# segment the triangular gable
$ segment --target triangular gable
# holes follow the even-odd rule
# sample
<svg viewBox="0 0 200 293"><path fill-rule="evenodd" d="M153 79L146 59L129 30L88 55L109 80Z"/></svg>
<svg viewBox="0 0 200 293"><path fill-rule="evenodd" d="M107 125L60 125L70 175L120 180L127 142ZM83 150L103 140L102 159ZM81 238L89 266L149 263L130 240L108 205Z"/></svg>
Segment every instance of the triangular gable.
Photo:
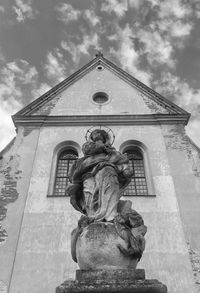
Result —
<svg viewBox="0 0 200 293"><path fill-rule="evenodd" d="M87 74L99 66L102 66L109 70L116 75L121 79L139 91L148 104L148 99L150 99L152 107L156 108L160 107L164 110L160 112L164 115L179 115L184 116L187 121L190 115L190 114L184 110L168 100L129 74L124 71L108 60L100 53L94 59L84 66L79 70L54 87L43 95L25 107L14 115L13 119L15 123L18 119L16 118L22 117L27 118L34 115L39 116L48 116L49 113L45 113L44 111L41 111L41 109L48 105L55 106L59 97L58 95Z"/></svg>

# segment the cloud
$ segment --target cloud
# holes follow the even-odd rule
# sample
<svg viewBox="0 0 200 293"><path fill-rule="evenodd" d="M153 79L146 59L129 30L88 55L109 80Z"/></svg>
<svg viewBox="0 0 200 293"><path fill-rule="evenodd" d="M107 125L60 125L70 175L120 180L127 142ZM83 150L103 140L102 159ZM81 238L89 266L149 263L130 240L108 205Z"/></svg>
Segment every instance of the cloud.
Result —
<svg viewBox="0 0 200 293"><path fill-rule="evenodd" d="M102 11L107 12L105 13L110 13L114 12L119 18L122 18L126 13L128 9L128 4L127 0L122 1L120 0L104 0L104 3L102 3L101 10Z"/></svg>
<svg viewBox="0 0 200 293"><path fill-rule="evenodd" d="M163 1L159 2L157 14L157 18L155 22L159 29L161 34L165 34L165 39L167 38L176 49L176 46L183 47L183 45L188 36L190 35L194 25L194 20L192 6L180 0L170 0L168 1Z"/></svg>
<svg viewBox="0 0 200 293"><path fill-rule="evenodd" d="M3 67L2 68L0 73L1 75L1 80L0 93L1 99L5 99L4 100L8 99L13 96L14 97L19 98L22 96L22 92L19 86L17 85L20 83L24 83L24 82L26 78L25 74L27 70L28 75L29 73L29 68L27 68L27 62L23 60L20 60L8 63Z"/></svg>
<svg viewBox="0 0 200 293"><path fill-rule="evenodd" d="M61 4L56 6L55 9L58 15L58 19L64 23L65 24L67 24L72 21L76 21L79 17L81 14L81 12L80 11L73 8L72 5L65 3L61 3Z"/></svg>
<svg viewBox="0 0 200 293"><path fill-rule="evenodd" d="M194 89L190 87L188 83L184 81L179 77L169 72L162 72L159 80L155 81L154 82L154 87L155 85L157 91L167 96L173 97L178 105L179 105L188 111L193 113L194 114L199 114L200 110L200 89Z"/></svg>
<svg viewBox="0 0 200 293"><path fill-rule="evenodd" d="M51 89L51 87L46 83L41 83L38 87L33 89L32 92L32 94L33 98L37 98L39 97Z"/></svg>
<svg viewBox="0 0 200 293"><path fill-rule="evenodd" d="M200 146L200 118L199 120L200 114L200 89L194 89L190 87L188 83L182 80L177 76L169 72L165 72L161 74L161 78L157 81L154 81L154 86L157 91L170 99L173 98L175 103L190 113L191 113L191 118L189 123L186 129L189 134L194 141Z"/></svg>
<svg viewBox="0 0 200 293"><path fill-rule="evenodd" d="M32 8L32 4L31 0L25 0L27 1L21 0L15 0L15 6L13 6L13 10L14 10L17 16L16 18L18 22L25 22L26 19L35 19L37 15L39 12L37 10Z"/></svg>
<svg viewBox="0 0 200 293"><path fill-rule="evenodd" d="M65 60L63 55L58 48L57 48L52 51L53 52L48 52L46 59L47 59L45 64L44 65L44 70L49 80L54 84L60 82L66 78L66 71L67 61Z"/></svg>
<svg viewBox="0 0 200 293"><path fill-rule="evenodd" d="M27 61L22 59L19 59L12 62L8 62L8 63L1 66L0 75L0 101L3 102L7 101L8 103L10 100L13 105L12 98L14 101L18 100L18 103L24 103L24 101L28 99L29 103L32 98L31 91L35 90L41 86L39 79L38 73L35 67L30 65Z"/></svg>
<svg viewBox="0 0 200 293"><path fill-rule="evenodd" d="M142 6L144 1L140 0L129 0L128 2L130 6L131 7L137 9L141 7Z"/></svg>
<svg viewBox="0 0 200 293"><path fill-rule="evenodd" d="M3 53L2 54L2 50L0 46L0 64L4 62L5 62L5 57Z"/></svg>
<svg viewBox="0 0 200 293"><path fill-rule="evenodd" d="M37 77L38 73L35 67L28 65L30 64L26 61L21 59L16 62L11 62L7 64L7 68L4 69L3 72L9 72L9 74L13 76L16 80L22 84L28 84L34 82Z"/></svg>
<svg viewBox="0 0 200 293"><path fill-rule="evenodd" d="M170 41L162 37L160 33L158 31L154 31L154 29L150 27L150 30L140 29L139 29L137 33L137 37L140 41L140 42L143 46L141 49L141 53L139 54L146 54L147 59L150 65L157 65L166 64L170 67L174 67L175 63L175 61L172 57L173 49L172 45Z"/></svg>
<svg viewBox="0 0 200 293"><path fill-rule="evenodd" d="M89 21L89 24L90 22L92 26L95 26L100 23L100 19L99 18L94 11L95 10L89 9L91 10L87 9L86 9L83 14L84 18Z"/></svg>
<svg viewBox="0 0 200 293"><path fill-rule="evenodd" d="M15 134L14 126L12 122L11 115L15 113L19 110L26 104L33 100L36 96L36 94L40 94L38 90L44 91L49 89L49 85L39 82L39 76L38 72L35 67L30 65L26 60L18 59L11 62L1 64L0 75L0 105L1 103L0 112L0 124L1 126L0 131L0 135L1 139L0 148L3 148L11 139Z"/></svg>
<svg viewBox="0 0 200 293"><path fill-rule="evenodd" d="M15 128L12 121L11 115L13 114L21 108L21 104L16 101L17 100L11 99L9 101L1 101L0 114L0 126L1 124L0 131L0 138L1 136L0 145L0 151L7 145L12 138L16 135Z"/></svg>
<svg viewBox="0 0 200 293"><path fill-rule="evenodd" d="M139 9L143 4L144 6L144 1L142 0L122 0L124 1L118 0L104 0L104 1L101 6L101 11L108 13L114 13L117 17L122 18L125 16L128 11L130 7L135 9Z"/></svg>
<svg viewBox="0 0 200 293"><path fill-rule="evenodd" d="M82 42L81 42L77 44L71 41L64 41L64 39L61 43L61 47L69 53L71 54L73 62L76 64L79 63L81 55L89 55L89 51L91 48L95 48L96 50L100 49L99 38L98 34L96 33L86 34L86 32L83 36Z"/></svg>
<svg viewBox="0 0 200 293"><path fill-rule="evenodd" d="M170 0L166 1L158 0L145 0L150 3L152 7L150 8L156 8L158 15L161 19L167 17L174 17L180 19L182 19L192 14L192 10L191 6L187 1L177 0Z"/></svg>
<svg viewBox="0 0 200 293"><path fill-rule="evenodd" d="M178 19L178 20L167 18L165 18L158 22L157 23L158 27L161 32L164 33L168 33L169 36L177 38L182 38L187 36L190 34L193 27L193 23L191 22L185 22L181 20Z"/></svg>
<svg viewBox="0 0 200 293"><path fill-rule="evenodd" d="M76 21L80 19L80 18L84 18L88 23L94 27L98 24L100 24L100 19L95 12L94 7L90 7L90 9L79 10L74 8L71 4L64 3L60 3L62 4L55 6L54 10L57 12L57 18L65 24L67 24L73 21Z"/></svg>
<svg viewBox="0 0 200 293"><path fill-rule="evenodd" d="M161 0L151 0L139 1L130 0L128 1L123 1L123 9L119 12L118 16L123 17L127 9L134 9L134 22L129 22L125 25L120 23L118 18L112 26L113 35L108 35L107 39L111 41L115 44L114 47L111 47L110 51L119 61L125 70L129 70L133 74L142 79L144 83L149 84L153 77L151 72L155 71L164 66L169 70L176 69L178 60L176 55L177 49L183 49L187 43L186 42L191 33L194 26L193 13L191 6L179 0L159 1ZM101 8L109 13L117 8L118 0L107 1L102 4ZM142 63L144 70L140 68ZM118 3L122 5L122 1Z"/></svg>
<svg viewBox="0 0 200 293"><path fill-rule="evenodd" d="M111 55L113 55L117 58L121 65L124 70L127 70L136 77L136 78L149 85L152 76L151 75L147 70L145 71L141 70L139 65L140 61L140 54L135 48L133 39L134 37L134 33L128 24L123 28L122 28L117 25L116 28L116 33L108 37L110 39L108 40L116 41L116 48L111 47L110 50Z"/></svg>
<svg viewBox="0 0 200 293"><path fill-rule="evenodd" d="M15 131L14 126L12 122L11 115L13 114L20 109L21 105L21 104L18 100L22 95L22 93L19 87L16 87L16 77L14 71L12 74L12 72L9 68L10 65L14 64L14 62L10 62L6 66L2 66L0 73L0 81L1 79L0 88L0 101L1 105L0 110L0 138L1 136L0 145L0 150L7 145L7 144L15 134Z"/></svg>
<svg viewBox="0 0 200 293"><path fill-rule="evenodd" d="M0 12L4 13L5 12L5 8L1 5L0 6Z"/></svg>
<svg viewBox="0 0 200 293"><path fill-rule="evenodd" d="M184 4L179 0L159 1L161 0L146 0L152 4L152 13L151 18L149 22L143 21L135 23L134 27L135 33L138 39L140 44L141 54L145 54L150 65L152 66L156 66L164 64L171 68L176 67L176 61L174 57L174 53L177 49L184 48L184 44L191 32L194 24L191 18L192 14L191 7L186 4Z"/></svg>
<svg viewBox="0 0 200 293"><path fill-rule="evenodd" d="M174 17L178 19L182 19L185 18L191 14L192 12L191 6L184 2L180 0L169 0L167 1L157 1L158 13L158 15L161 19L165 17Z"/></svg>
<svg viewBox="0 0 200 293"><path fill-rule="evenodd" d="M160 34L165 42L169 41L173 48L173 42L176 47L178 41L180 41L180 44L182 44L187 36L189 36L193 27L194 23L193 18L193 11L190 5L180 0L170 0L166 1L154 0L146 0L151 3L155 16L152 20L150 26ZM174 41L175 37L175 43Z"/></svg>
<svg viewBox="0 0 200 293"><path fill-rule="evenodd" d="M78 50L83 54L89 55L89 51L90 47L92 47L96 48L96 49L100 47L99 42L99 38L97 33L94 33L90 35L86 35L86 33L83 37L83 42L78 45Z"/></svg>
<svg viewBox="0 0 200 293"><path fill-rule="evenodd" d="M200 4L199 0L195 0L193 1L195 14L197 18L200 18Z"/></svg>
<svg viewBox="0 0 200 293"><path fill-rule="evenodd" d="M1 79L0 88L0 101L7 101L12 103L12 98L22 104L32 100L33 96L32 97L31 91L36 89L41 84L38 80L38 73L35 67L30 65L26 60L19 59L12 62L10 62L2 66L0 73L0 81Z"/></svg>

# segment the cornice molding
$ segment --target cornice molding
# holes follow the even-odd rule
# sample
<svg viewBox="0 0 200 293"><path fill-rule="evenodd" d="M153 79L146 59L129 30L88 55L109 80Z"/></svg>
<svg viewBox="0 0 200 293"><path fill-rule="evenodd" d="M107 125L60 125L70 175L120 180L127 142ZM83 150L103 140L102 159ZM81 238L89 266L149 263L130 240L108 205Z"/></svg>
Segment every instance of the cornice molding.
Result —
<svg viewBox="0 0 200 293"><path fill-rule="evenodd" d="M70 126L101 125L145 125L168 124L182 124L186 125L189 118L188 114L157 114L149 115L143 114L145 115L93 115L87 116L83 115L63 116L18 116L12 117L16 126L50 127L48 126Z"/></svg>

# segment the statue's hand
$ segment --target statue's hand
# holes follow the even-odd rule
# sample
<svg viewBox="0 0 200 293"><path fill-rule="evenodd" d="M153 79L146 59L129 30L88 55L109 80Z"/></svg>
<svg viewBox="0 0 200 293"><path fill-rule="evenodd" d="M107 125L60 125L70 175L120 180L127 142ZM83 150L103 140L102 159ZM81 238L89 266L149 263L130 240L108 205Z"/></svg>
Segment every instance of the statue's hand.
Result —
<svg viewBox="0 0 200 293"><path fill-rule="evenodd" d="M130 178L132 177L134 173L133 174L133 170L132 172L129 167L127 169L126 167L123 171L124 176Z"/></svg>

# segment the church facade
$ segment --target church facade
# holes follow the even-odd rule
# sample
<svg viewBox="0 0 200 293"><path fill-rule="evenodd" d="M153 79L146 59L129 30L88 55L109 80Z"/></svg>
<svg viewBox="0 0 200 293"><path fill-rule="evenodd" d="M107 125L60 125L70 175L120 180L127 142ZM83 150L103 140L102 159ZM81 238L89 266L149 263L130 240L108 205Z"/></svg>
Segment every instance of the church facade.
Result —
<svg viewBox="0 0 200 293"><path fill-rule="evenodd" d="M66 190L69 183L69 172L74 160L83 155L81 148L92 129L102 128L109 132L112 138L114 147L122 153L127 153L134 175L123 197L132 201L133 208L141 214L148 229L146 236L146 248L137 268L144 268L148 279L157 279L167 285L169 293L198 292L198 282L200 283L200 205L200 150L185 133L185 126L188 122L190 114L140 82L99 54L95 58L75 73L14 115L13 119L17 132L16 138L1 152L0 171L1 176L0 213L1 226L0 231L0 291L4 293L28 293L55 292L55 287L65 280L73 279L77 265L71 258L70 245L70 235L81 214L72 207Z"/></svg>

